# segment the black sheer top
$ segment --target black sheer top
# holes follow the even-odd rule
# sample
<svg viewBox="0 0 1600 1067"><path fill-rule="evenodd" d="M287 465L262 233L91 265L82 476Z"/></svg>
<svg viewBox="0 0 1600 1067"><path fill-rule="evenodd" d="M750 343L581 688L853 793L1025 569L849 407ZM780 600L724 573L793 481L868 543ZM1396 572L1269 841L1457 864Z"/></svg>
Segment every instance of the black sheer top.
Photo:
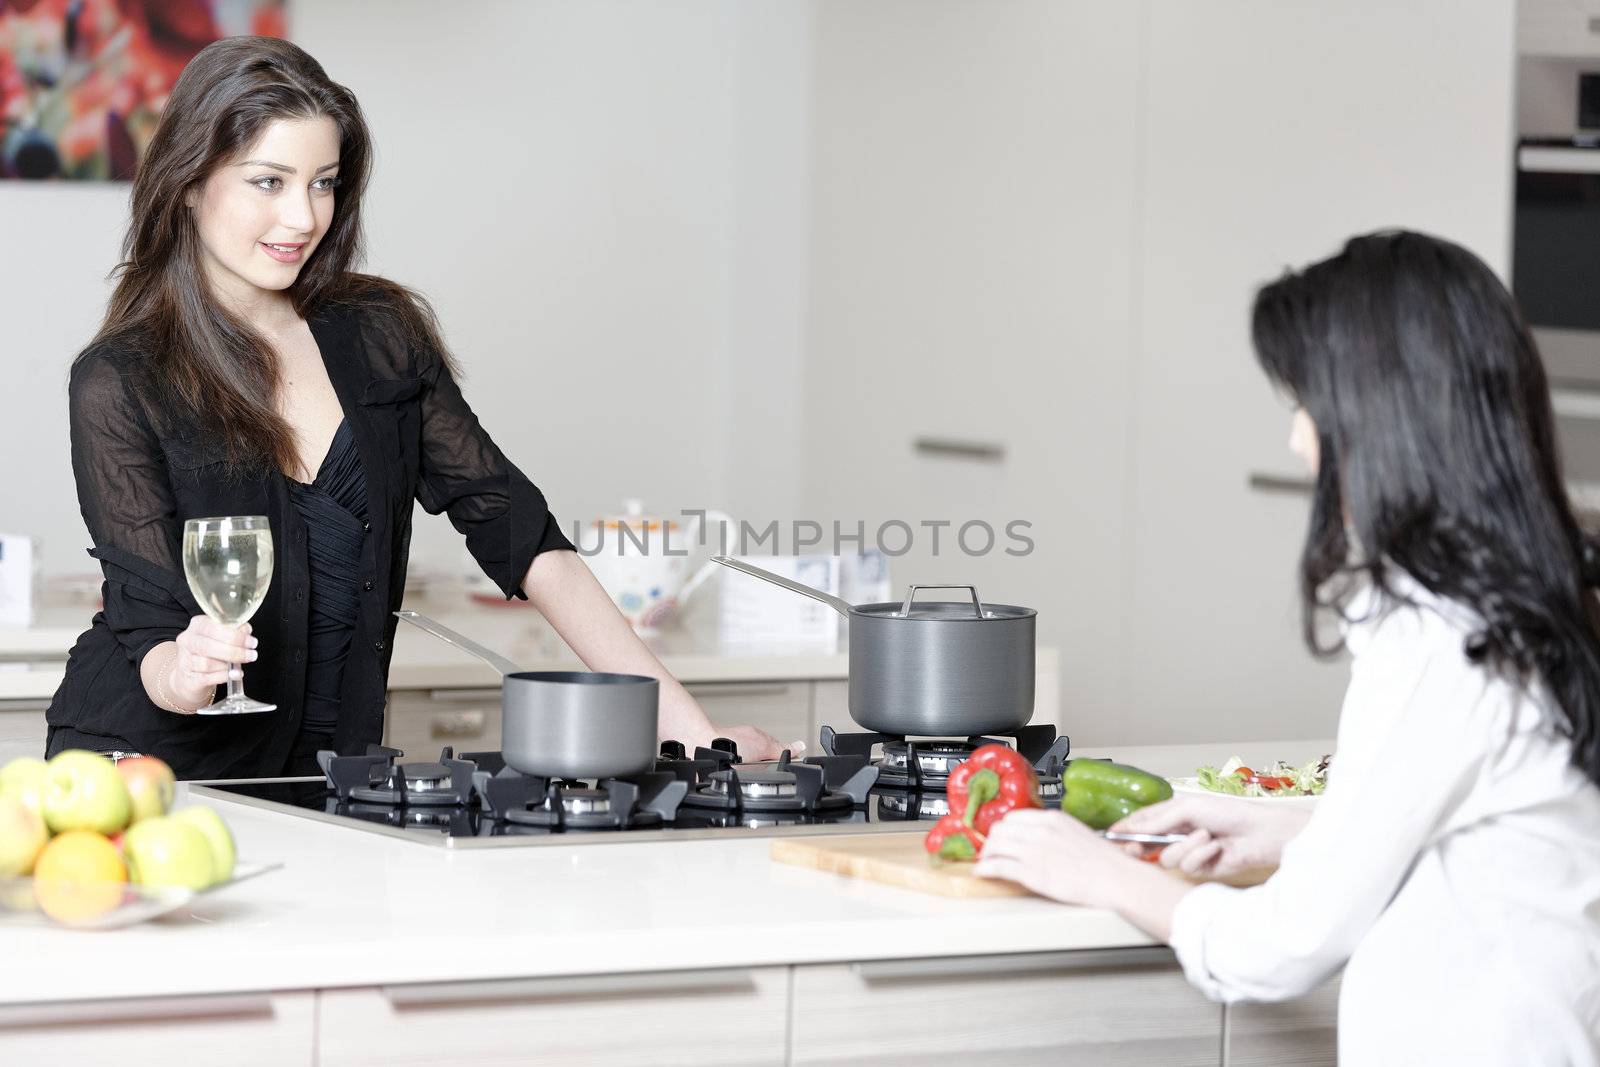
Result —
<svg viewBox="0 0 1600 1067"><path fill-rule="evenodd" d="M360 594L360 568L367 515L366 483L348 420L341 420L325 459L311 484L289 480L290 497L305 525L309 571L305 698L300 730L333 732L337 725L344 665L359 618Z"/></svg>
<svg viewBox="0 0 1600 1067"><path fill-rule="evenodd" d="M74 647L48 715L51 754L66 745L157 754L185 779L280 775L301 735L301 721L328 709L310 694L336 692L340 704L331 748L354 755L382 739L391 647L405 580L414 501L430 514L446 513L480 566L508 598L525 596L520 581L538 552L571 549L537 487L501 452L469 407L441 354L407 334L396 311L329 303L306 316L343 411L366 491L357 563L346 563L336 600L356 589L357 612L336 690L307 663L328 656L316 634L327 612L348 611L349 601L312 609L330 588L316 555L347 550L328 543L329 530L355 531L336 511L331 524L306 522L290 481L276 467L244 475L229 466L223 444L202 430L187 406L170 400L149 378L155 341L133 337L97 345L74 362L69 392L73 468L82 513L105 577L104 606ZM278 705L276 712L237 716L179 716L155 706L142 687L138 664L152 647L174 638L200 610L183 576L180 547L185 518L218 515L266 515L271 523L276 561L271 587L251 623L260 659L244 666L247 693ZM313 485L331 496L325 503L347 512L330 460Z"/></svg>

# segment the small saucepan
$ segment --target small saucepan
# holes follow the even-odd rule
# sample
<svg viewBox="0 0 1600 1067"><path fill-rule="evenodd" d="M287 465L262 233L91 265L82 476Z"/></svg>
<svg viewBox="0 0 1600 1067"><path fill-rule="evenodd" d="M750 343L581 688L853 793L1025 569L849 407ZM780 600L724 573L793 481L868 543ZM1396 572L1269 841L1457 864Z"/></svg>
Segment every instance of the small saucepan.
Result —
<svg viewBox="0 0 1600 1067"><path fill-rule="evenodd" d="M849 620L849 707L852 718L867 730L896 736L959 737L1011 733L1028 723L1034 708L1036 610L981 601L974 586L912 586L904 602L856 605L730 557L716 556L718 563L827 604ZM971 601L947 602L915 601L920 589L965 589Z"/></svg>
<svg viewBox="0 0 1600 1067"><path fill-rule="evenodd" d="M487 662L502 673L502 755L507 765L526 774L582 780L629 776L651 770L658 750L658 680L649 676L576 671L525 671L508 659L414 611L398 611L397 617Z"/></svg>

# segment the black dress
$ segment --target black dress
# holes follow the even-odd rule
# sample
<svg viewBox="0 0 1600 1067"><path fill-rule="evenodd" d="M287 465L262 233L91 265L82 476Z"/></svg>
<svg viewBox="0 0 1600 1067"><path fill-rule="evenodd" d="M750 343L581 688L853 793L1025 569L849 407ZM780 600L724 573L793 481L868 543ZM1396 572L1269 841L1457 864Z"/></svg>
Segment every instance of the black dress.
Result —
<svg viewBox="0 0 1600 1067"><path fill-rule="evenodd" d="M290 498L305 525L309 573L305 695L298 741L283 772L289 775L316 774L315 751L331 747L338 722L344 667L359 618L360 596L359 574L367 515L366 482L348 421L342 419L325 458L311 483L289 480Z"/></svg>

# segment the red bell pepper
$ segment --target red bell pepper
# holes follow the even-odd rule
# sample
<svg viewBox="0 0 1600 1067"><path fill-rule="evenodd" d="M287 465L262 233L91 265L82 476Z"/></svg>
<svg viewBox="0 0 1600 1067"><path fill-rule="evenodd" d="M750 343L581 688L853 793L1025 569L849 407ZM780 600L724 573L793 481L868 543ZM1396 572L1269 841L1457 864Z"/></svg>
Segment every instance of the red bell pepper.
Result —
<svg viewBox="0 0 1600 1067"><path fill-rule="evenodd" d="M981 841L973 830L966 826L960 814L953 812L942 817L931 829L924 840L925 849L934 857L947 860L974 860L981 849Z"/></svg>
<svg viewBox="0 0 1600 1067"><path fill-rule="evenodd" d="M986 837L996 822L1016 808L1041 808L1037 778L1032 766L1016 751L1003 745L991 744L979 748L952 772L947 783L947 796L951 812L960 814L966 824L974 828L981 837Z"/></svg>

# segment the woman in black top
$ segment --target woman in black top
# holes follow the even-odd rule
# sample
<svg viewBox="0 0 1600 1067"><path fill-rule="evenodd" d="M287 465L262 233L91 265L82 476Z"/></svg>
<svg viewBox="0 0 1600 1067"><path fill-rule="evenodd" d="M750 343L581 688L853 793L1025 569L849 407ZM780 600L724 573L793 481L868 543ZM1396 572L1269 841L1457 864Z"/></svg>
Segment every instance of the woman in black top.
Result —
<svg viewBox="0 0 1600 1067"><path fill-rule="evenodd" d="M73 648L63 682L48 711L50 754L72 746L160 755L184 778L314 773L317 748L357 753L381 738L388 662L405 577L413 501L448 515L480 565L507 597L530 598L590 668L654 675L661 680L661 735L700 745L723 733L757 759L777 754L774 739L752 727L717 728L634 634L558 528L542 494L497 448L466 404L427 302L398 284L350 270L361 254L361 203L370 163L370 138L354 96L294 44L267 38L228 38L202 50L180 76L133 186L132 219L105 324L73 366L70 391L72 458L80 505L105 577L103 609ZM272 584L252 623L234 630L202 615L182 573L182 523L193 516L268 515L278 556ZM209 717L192 715L236 669L246 671L250 695L279 705L274 713Z"/></svg>

